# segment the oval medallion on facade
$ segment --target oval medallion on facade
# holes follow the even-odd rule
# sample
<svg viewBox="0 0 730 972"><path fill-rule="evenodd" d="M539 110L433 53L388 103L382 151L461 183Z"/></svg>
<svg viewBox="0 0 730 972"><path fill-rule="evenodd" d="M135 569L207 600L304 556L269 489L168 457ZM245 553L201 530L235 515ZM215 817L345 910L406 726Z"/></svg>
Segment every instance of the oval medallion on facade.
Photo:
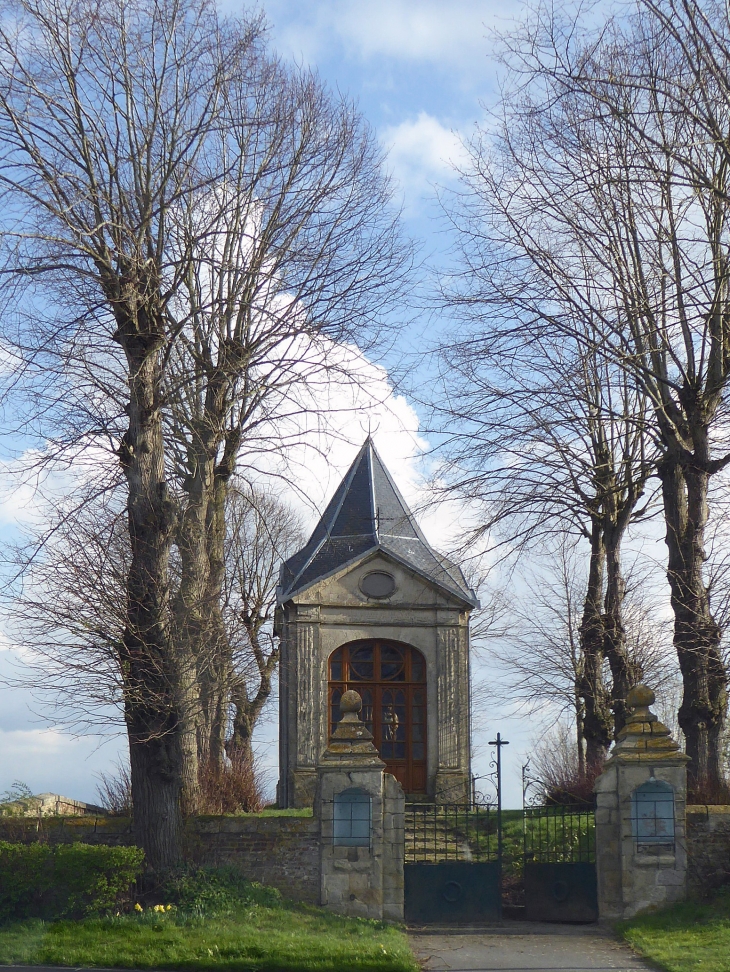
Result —
<svg viewBox="0 0 730 972"><path fill-rule="evenodd" d="M359 585L362 592L367 596L373 598L386 598L392 595L396 589L396 585L395 580L392 575L384 571L372 571L365 575L360 581Z"/></svg>

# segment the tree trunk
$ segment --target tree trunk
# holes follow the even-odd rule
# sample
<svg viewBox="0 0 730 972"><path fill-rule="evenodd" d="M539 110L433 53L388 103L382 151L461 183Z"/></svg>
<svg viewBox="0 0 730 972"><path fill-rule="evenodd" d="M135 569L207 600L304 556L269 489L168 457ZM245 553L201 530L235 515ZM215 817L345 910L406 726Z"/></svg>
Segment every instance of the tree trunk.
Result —
<svg viewBox="0 0 730 972"><path fill-rule="evenodd" d="M580 640L583 659L583 670L580 682L580 692L584 706L583 732L586 741L585 764L589 771L601 765L605 759L612 737L612 721L602 677L604 634L602 612L605 553L602 525L598 517L594 517L591 529L591 547L588 582L580 628Z"/></svg>
<svg viewBox="0 0 730 972"><path fill-rule="evenodd" d="M703 579L704 535L707 519L707 494L709 474L685 456L667 456L659 466L666 524L666 542L669 554L667 572L675 621L674 642L683 679L683 699L679 712L679 723L685 735L687 752L691 759L688 767L689 789L699 795L720 794L725 786L722 770L721 738L727 706L726 691L727 680L720 650L721 631L711 614L708 591Z"/></svg>
<svg viewBox="0 0 730 972"><path fill-rule="evenodd" d="M155 870L178 864L182 853L181 774L182 767L179 712L175 695L169 625L169 556L175 524L175 510L167 492L159 395L160 371L159 355L164 325L161 314L151 314L136 305L134 295L146 290L132 283L132 299L125 301L123 295L113 294L118 327L115 337L124 349L128 361L129 425L118 452L128 485L127 507L131 556L127 585L127 618L120 652L125 694L125 716L129 739L135 834L146 855L148 865Z"/></svg>
<svg viewBox="0 0 730 972"><path fill-rule="evenodd" d="M210 667L211 659L207 657L206 606L205 601L209 570L207 546L207 517L212 475L212 461L207 459L205 446L199 441L199 429L194 428L188 459L190 471L183 484L188 498L178 526L177 543L180 556L180 582L174 603L176 657L178 666L177 681L181 713L181 735L183 751L183 806L185 814L193 814L197 811L200 799L199 762L208 754L201 752L202 692L201 682Z"/></svg>
<svg viewBox="0 0 730 972"><path fill-rule="evenodd" d="M578 765L578 770L580 779L584 779L586 775L586 767L584 745L584 706L582 700L578 691L576 690L574 704L576 738Z"/></svg>
<svg viewBox="0 0 730 972"><path fill-rule="evenodd" d="M144 849L147 865L154 871L165 870L179 864L182 859L181 766L181 752L178 733L173 732L160 738L149 738L150 723L158 720L140 719L138 710L133 716L127 715L127 723L130 745L130 759L134 832L137 843Z"/></svg>
<svg viewBox="0 0 730 972"><path fill-rule="evenodd" d="M252 743L253 732L258 714L251 713L249 702L245 698L245 690L241 694L235 693L233 698L235 709L232 734L226 743L226 752L229 758L234 762L238 759L253 761L254 755Z"/></svg>
<svg viewBox="0 0 730 972"><path fill-rule="evenodd" d="M642 680L643 672L640 665L632 660L627 649L625 629L623 622L623 605L625 586L621 570L620 552L622 539L633 505L626 505L627 515L618 518L619 522L604 526L604 533L606 552L606 581L605 610L603 618L604 637L603 650L610 667L612 676L611 707L613 713L614 739L627 722L628 710L625 700L630 689Z"/></svg>
<svg viewBox="0 0 730 972"><path fill-rule="evenodd" d="M230 480L235 468L237 454L240 443L240 434L237 429L229 432L220 461L215 467L211 482L206 531L208 570L205 598L205 636L210 663L204 681L205 743L210 760L222 767L226 751L225 742L227 733L233 681L233 663L232 650L221 612L221 608L226 572L225 552L226 534L226 505Z"/></svg>
<svg viewBox="0 0 730 972"><path fill-rule="evenodd" d="M279 659L279 649L273 647L267 658L262 648L259 636L264 619L249 619L248 628L248 636L259 673L259 682L255 695L249 698L245 682L242 678L234 685L231 699L234 706L234 715L232 735L226 744L226 751L231 760L240 755L253 760L252 737L255 726L271 693L271 680Z"/></svg>
<svg viewBox="0 0 730 972"><path fill-rule="evenodd" d="M234 714L232 735L226 743L226 753L233 760L239 757L253 760L252 738L254 729L265 704L271 694L271 679L266 675L262 675L259 687L253 700L249 700L244 686L241 682L234 691L232 698L235 709Z"/></svg>

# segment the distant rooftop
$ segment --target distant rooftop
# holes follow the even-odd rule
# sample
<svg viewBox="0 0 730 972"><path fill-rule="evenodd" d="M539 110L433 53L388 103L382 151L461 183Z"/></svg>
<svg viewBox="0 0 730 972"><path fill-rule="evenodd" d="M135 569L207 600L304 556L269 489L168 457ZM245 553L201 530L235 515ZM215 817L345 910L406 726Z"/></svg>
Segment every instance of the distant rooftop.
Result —
<svg viewBox="0 0 730 972"><path fill-rule="evenodd" d="M37 795L29 795L0 803L0 816L17 816L24 817L47 816L102 816L108 813L107 809L53 793L42 793Z"/></svg>
<svg viewBox="0 0 730 972"><path fill-rule="evenodd" d="M321 580L370 553L379 550L474 608L478 603L475 594L469 587L460 568L435 551L428 543L378 454L370 437L368 437L331 500L307 544L281 566L279 599L281 604Z"/></svg>

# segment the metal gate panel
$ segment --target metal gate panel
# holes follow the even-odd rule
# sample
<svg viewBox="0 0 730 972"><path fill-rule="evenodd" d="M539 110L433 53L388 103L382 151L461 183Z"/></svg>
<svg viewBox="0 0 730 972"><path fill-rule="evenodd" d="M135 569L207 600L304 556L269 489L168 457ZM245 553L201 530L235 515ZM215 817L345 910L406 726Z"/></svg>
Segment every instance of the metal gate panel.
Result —
<svg viewBox="0 0 730 972"><path fill-rule="evenodd" d="M479 863L450 861L452 862L406 864L404 869L405 889L405 920L415 924L448 923L474 924L497 920L501 917L499 870L498 862L485 862Z"/></svg>
<svg viewBox="0 0 730 972"><path fill-rule="evenodd" d="M598 920L596 865L591 862L571 862L543 863L525 862L524 869L525 904L526 919L532 921L557 922L593 922Z"/></svg>

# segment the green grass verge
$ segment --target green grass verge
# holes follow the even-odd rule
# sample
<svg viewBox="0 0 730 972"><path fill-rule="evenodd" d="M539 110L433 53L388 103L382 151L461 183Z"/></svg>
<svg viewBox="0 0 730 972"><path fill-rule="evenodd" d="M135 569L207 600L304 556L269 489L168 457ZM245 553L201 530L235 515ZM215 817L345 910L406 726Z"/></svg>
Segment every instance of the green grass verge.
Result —
<svg viewBox="0 0 730 972"><path fill-rule="evenodd" d="M668 972L730 972L730 888L726 888L707 903L687 902L653 914L641 916L616 926L619 934L641 955Z"/></svg>
<svg viewBox="0 0 730 972"><path fill-rule="evenodd" d="M303 808L288 808L284 809L273 807L269 807L262 810L255 814L241 814L241 816L276 817L313 817L313 810L311 807Z"/></svg>
<svg viewBox="0 0 730 972"><path fill-rule="evenodd" d="M313 814L312 808L292 808L282 809L274 807L270 807L254 813L243 811L232 814L212 814L198 815L194 820L205 821L218 821L227 819L274 817L312 818Z"/></svg>
<svg viewBox="0 0 730 972"><path fill-rule="evenodd" d="M378 922L337 916L316 908L279 901L273 904L248 904L219 917L197 917L179 912L157 914L148 910L139 915L55 922L32 921L0 927L0 963L89 967L184 970L229 970L233 972L260 970L339 972L346 969L379 972L415 972L418 968L405 936L398 928Z"/></svg>

